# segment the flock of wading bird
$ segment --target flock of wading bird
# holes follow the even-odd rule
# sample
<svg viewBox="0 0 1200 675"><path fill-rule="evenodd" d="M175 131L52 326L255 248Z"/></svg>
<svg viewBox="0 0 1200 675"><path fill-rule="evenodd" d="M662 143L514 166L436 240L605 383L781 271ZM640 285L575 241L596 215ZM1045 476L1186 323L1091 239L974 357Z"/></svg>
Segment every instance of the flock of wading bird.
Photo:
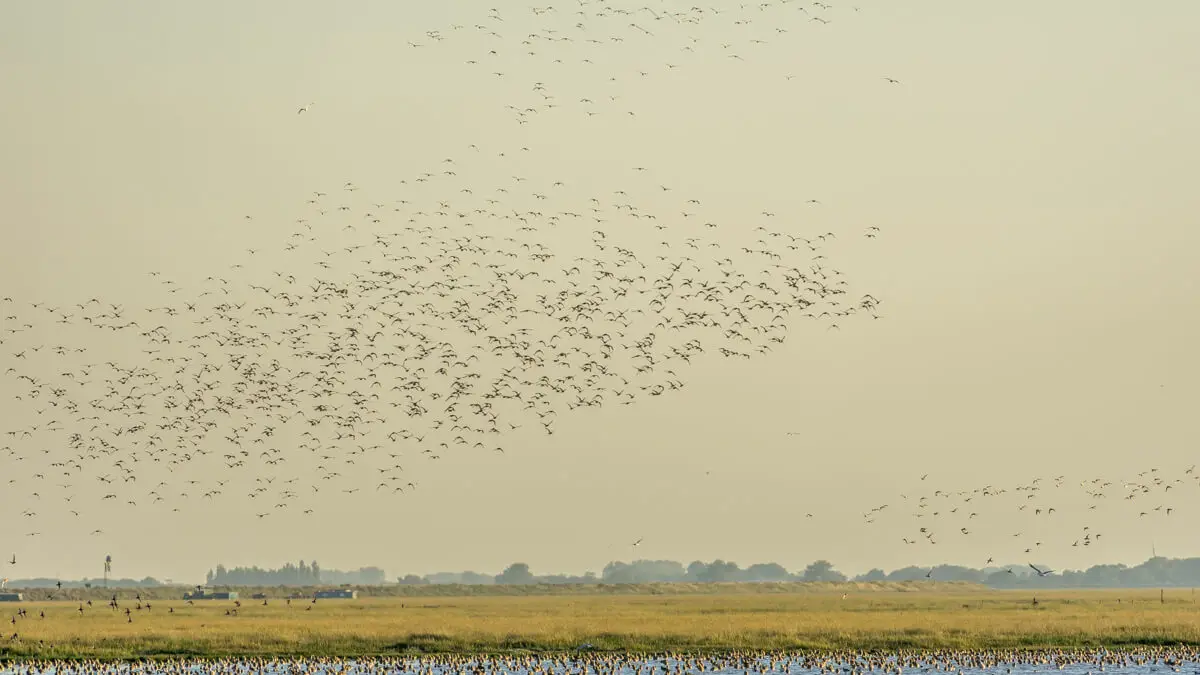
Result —
<svg viewBox="0 0 1200 675"><path fill-rule="evenodd" d="M13 675L38 675L51 666L55 675L238 675L250 673L324 675L331 673L342 675L562 675L692 675L715 672L772 675L795 673L865 675L869 673L900 675L904 672L957 673L1003 669L1006 673L1069 669L1089 675L1107 671L1179 671L1196 663L1200 654L1194 647L1171 646L1112 651L1100 648L1042 651L1018 650L990 650L985 652L931 651L903 651L894 654L849 650L814 653L769 653L746 651L703 655L671 653L645 655L593 653L582 647L576 654L559 655L489 656L424 655L426 656L292 659L275 658L148 661L115 664L99 661L19 662L0 672Z"/></svg>
<svg viewBox="0 0 1200 675"><path fill-rule="evenodd" d="M420 191L396 201L357 206L350 183L335 202L325 193L314 194L311 215L277 247L291 264L258 281L250 271L257 251L193 289L152 271L165 303L137 309L94 296L66 307L2 298L6 377L16 384L23 423L5 431L9 489L27 489L23 517L34 527L47 501L58 498L80 519L99 512L75 501L90 484L101 501L133 507L157 506L180 511L187 503L224 498L230 491L228 476L251 476L259 519L304 503L304 498L327 490L404 492L418 487L404 472L416 458L437 459L454 450L503 453L505 436L528 424L552 435L557 419L569 411L605 405L627 405L681 388L687 364L709 353L745 361L786 342L789 326L800 318L841 320L874 313L879 301L869 294L848 299L848 284L838 271L822 265L821 244L833 236L802 237L765 226L754 227L741 247L697 235L631 203L606 204L596 197L578 213L515 209L513 189L500 186L489 195L413 203ZM579 255L565 255L551 246L557 228L591 232ZM97 356L93 346L106 333L119 336L118 348L134 354ZM632 227L651 229L661 241L648 247L626 242ZM457 192L464 183L449 170L422 178ZM159 467L176 480L146 483L146 473ZM222 473L183 471L200 461Z"/></svg>
<svg viewBox="0 0 1200 675"><path fill-rule="evenodd" d="M510 435L525 427L551 434L568 411L632 403L682 388L687 365L702 357L749 360L781 345L798 319L822 320L830 331L854 316L879 316L876 296L851 292L849 282L826 262L825 247L838 237L832 232L810 233L767 209L728 227L696 196L678 197L644 166L630 166L622 185L586 196L560 179L542 184L519 171L527 146L482 151L482 139L403 181L385 201L367 200L354 181L313 193L290 231L280 231L271 256L248 248L243 261L192 283L149 272L162 300L138 304L99 295L64 304L0 297L1 385L15 397L0 449L6 492L22 495L8 522L27 522L25 536L37 540L48 517L78 519L76 534L104 535L103 524L149 507L178 512L237 496L250 502L252 517L267 519L282 513L312 514L317 494L402 493L419 488L413 463L459 452L503 454ZM719 44L694 36L679 45L680 59L661 70L682 69L704 51L749 64L753 50L799 26L829 24L831 5L782 1L720 10L693 7L679 12L600 1L533 8L536 30L515 34L495 8L473 24L431 31L409 48L430 50L465 41L477 53L462 68L510 57L508 80L528 76L536 104L511 108L522 126L557 107L554 83L588 83L581 71L528 75L572 58L614 83L625 40L659 47L706 24L722 26L738 38ZM483 161L512 164L512 174L497 182L493 168L472 176ZM320 119L316 100L295 111L303 121ZM585 97L579 104L594 118L605 108ZM874 238L880 229L872 225L842 236ZM245 226L264 230L264 219L245 214ZM596 94L593 100L616 104L617 97Z"/></svg>

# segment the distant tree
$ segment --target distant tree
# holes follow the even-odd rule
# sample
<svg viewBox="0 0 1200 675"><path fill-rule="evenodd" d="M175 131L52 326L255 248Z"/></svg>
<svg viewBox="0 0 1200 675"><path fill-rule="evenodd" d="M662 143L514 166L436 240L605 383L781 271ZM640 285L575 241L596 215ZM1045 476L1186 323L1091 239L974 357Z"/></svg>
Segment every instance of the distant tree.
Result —
<svg viewBox="0 0 1200 675"><path fill-rule="evenodd" d="M886 573L881 569L875 568L862 575L856 577L855 581L872 582L881 582L886 581L887 577Z"/></svg>
<svg viewBox="0 0 1200 675"><path fill-rule="evenodd" d="M206 575L206 584L211 585L238 586L307 586L319 583L319 578L314 573L320 574L315 564L306 567L302 560L300 564L286 563L278 569L264 569L257 566L228 568L220 564ZM377 573L374 578L379 578Z"/></svg>
<svg viewBox="0 0 1200 675"><path fill-rule="evenodd" d="M982 582L985 577L984 573L978 570L961 566L951 565L941 565L934 568L933 572L932 579L939 581L951 581Z"/></svg>
<svg viewBox="0 0 1200 675"><path fill-rule="evenodd" d="M716 560L709 564L700 576L698 580L704 582L730 582L739 580L741 571L737 564L733 562L728 562L721 560Z"/></svg>
<svg viewBox="0 0 1200 675"><path fill-rule="evenodd" d="M601 573L601 577L605 583L650 583L683 581L688 578L687 572L679 562L666 560L638 560L631 563L616 561L609 563Z"/></svg>
<svg viewBox="0 0 1200 675"><path fill-rule="evenodd" d="M425 582L431 584L450 584L467 583L464 579L466 573L442 572L428 574L422 577ZM493 582L495 578L488 576L489 582Z"/></svg>
<svg viewBox="0 0 1200 675"><path fill-rule="evenodd" d="M834 569L831 562L824 560L818 560L807 566L802 575L802 580L806 582L841 582L846 580L845 576Z"/></svg>
<svg viewBox="0 0 1200 675"><path fill-rule="evenodd" d="M776 563L761 563L752 565L745 569L742 576L744 580L751 581L786 581L791 578L791 574L783 567Z"/></svg>
<svg viewBox="0 0 1200 675"><path fill-rule="evenodd" d="M384 570L378 567L371 566L362 568L359 571L360 580L357 582L361 585L379 585L383 584L386 578L386 574Z"/></svg>
<svg viewBox="0 0 1200 675"><path fill-rule="evenodd" d="M1151 558L1138 566L1142 571L1146 579L1147 585L1153 585L1162 586L1171 584L1172 574L1174 565L1172 561L1164 557L1158 556Z"/></svg>
<svg viewBox="0 0 1200 675"><path fill-rule="evenodd" d="M891 571L887 576L887 581L913 581L925 579L929 568L923 568L914 566L910 566Z"/></svg>
<svg viewBox="0 0 1200 675"><path fill-rule="evenodd" d="M992 573L985 578L985 583L989 586L996 588L1010 588L1016 586L1020 580L1015 576L1003 570Z"/></svg>
<svg viewBox="0 0 1200 675"><path fill-rule="evenodd" d="M686 570L679 562L668 560L637 560L632 563L636 571L636 576L640 583L683 581L686 577Z"/></svg>
<svg viewBox="0 0 1200 675"><path fill-rule="evenodd" d="M1094 566L1085 572L1085 584L1091 586L1097 586L1101 587L1108 586L1119 586L1122 582L1124 572L1128 569L1125 565L1119 564L1105 564Z"/></svg>
<svg viewBox="0 0 1200 675"><path fill-rule="evenodd" d="M411 574L410 574L398 579L398 583L402 585L423 585L428 583L425 578Z"/></svg>
<svg viewBox="0 0 1200 675"><path fill-rule="evenodd" d="M602 571L602 578L605 583L622 584L636 583L634 576L635 571L632 565L618 561L612 561Z"/></svg>
<svg viewBox="0 0 1200 675"><path fill-rule="evenodd" d="M514 563L496 577L496 583L501 584L531 584L535 582L534 577L526 563Z"/></svg>
<svg viewBox="0 0 1200 675"><path fill-rule="evenodd" d="M495 577L471 571L466 571L461 574L459 583L474 585L490 585L496 583Z"/></svg>
<svg viewBox="0 0 1200 675"><path fill-rule="evenodd" d="M380 585L386 582L386 573L382 568L372 566L350 571L324 570L321 577L321 582L327 584L354 585ZM316 583L312 580L307 583Z"/></svg>

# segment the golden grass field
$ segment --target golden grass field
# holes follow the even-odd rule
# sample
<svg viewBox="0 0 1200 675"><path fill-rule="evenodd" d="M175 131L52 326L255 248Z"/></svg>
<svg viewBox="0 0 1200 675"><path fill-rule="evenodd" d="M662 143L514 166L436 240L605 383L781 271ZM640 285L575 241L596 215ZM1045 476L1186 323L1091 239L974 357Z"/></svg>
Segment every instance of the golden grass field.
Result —
<svg viewBox="0 0 1200 675"><path fill-rule="evenodd" d="M111 658L183 656L316 655L351 655L441 652L569 651L588 641L600 649L639 652L675 650L724 650L1012 648L1200 644L1200 611L1190 590L1168 591L1162 604L1157 590L1037 592L1037 606L1030 591L992 591L972 586L942 586L939 590L828 584L800 593L756 593L739 586L721 593L373 598L286 602L243 599L237 616L227 616L233 601L202 601L190 606L180 600L151 600L152 610L133 611L129 624L122 609L136 606L130 591L117 612L100 601L80 615L77 601L22 602L29 618L8 621L18 605L0 605L0 616L5 622L0 657L88 657Z"/></svg>

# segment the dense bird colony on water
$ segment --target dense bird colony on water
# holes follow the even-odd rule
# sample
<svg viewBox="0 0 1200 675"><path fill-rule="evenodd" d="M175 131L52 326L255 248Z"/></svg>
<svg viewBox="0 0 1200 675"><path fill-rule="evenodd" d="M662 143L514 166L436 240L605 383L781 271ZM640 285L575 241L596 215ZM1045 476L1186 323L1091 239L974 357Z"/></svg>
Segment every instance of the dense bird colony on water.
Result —
<svg viewBox="0 0 1200 675"><path fill-rule="evenodd" d="M697 675L708 672L729 675L849 675L922 673L1000 673L1021 675L1055 671L1083 675L1104 672L1126 675L1161 672L1195 672L1200 656L1194 648L1162 647L1115 651L1101 649L1036 651L937 652L884 654L850 651L785 654L739 653L709 656L670 654L640 656L587 653L589 645L580 645L579 654L555 656L469 657L440 656L344 659L264 659L114 663L95 662L15 663L0 671L0 675L239 675L255 673L278 675Z"/></svg>

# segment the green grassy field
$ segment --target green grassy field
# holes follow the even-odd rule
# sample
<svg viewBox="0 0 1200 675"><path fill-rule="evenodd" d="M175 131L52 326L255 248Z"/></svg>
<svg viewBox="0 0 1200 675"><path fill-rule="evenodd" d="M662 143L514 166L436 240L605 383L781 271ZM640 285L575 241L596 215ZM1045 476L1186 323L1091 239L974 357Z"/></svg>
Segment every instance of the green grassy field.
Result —
<svg viewBox="0 0 1200 675"><path fill-rule="evenodd" d="M131 624L122 611L137 606L130 591L119 612L99 601L80 615L77 601L26 601L27 618L8 621L19 605L0 605L0 620L5 621L0 658L120 658L177 656L356 655L428 652L447 653L538 651L568 651L587 641L602 649L636 652L671 651L841 649L967 649L1200 644L1200 610L1187 590L1168 592L1161 603L1158 590L1038 592L1036 606L1030 591L1002 592L964 585L878 584L804 585L805 592L785 592L781 586L742 584L708 592L653 592L648 588L639 593L375 598L286 602L243 599L236 615L232 601L202 601L190 606L179 600L151 600L151 609L133 610Z"/></svg>

